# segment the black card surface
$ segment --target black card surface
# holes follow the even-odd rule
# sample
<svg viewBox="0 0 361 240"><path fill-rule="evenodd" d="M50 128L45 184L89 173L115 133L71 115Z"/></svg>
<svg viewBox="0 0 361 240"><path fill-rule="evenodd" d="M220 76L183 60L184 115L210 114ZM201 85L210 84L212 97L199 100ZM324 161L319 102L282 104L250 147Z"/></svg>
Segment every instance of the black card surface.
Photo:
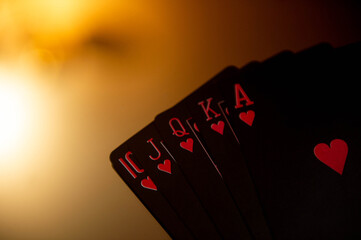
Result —
<svg viewBox="0 0 361 240"><path fill-rule="evenodd" d="M355 47L345 55L346 50L332 51L324 47L321 54L317 54L317 49L294 56L293 60L268 62L256 69L244 69L239 78L231 79L218 84L229 104L229 120L240 142L241 150L244 154L268 222L275 239L359 239L361 235L361 194L359 190L361 188L360 115L357 86L360 76L360 61L351 60L350 55L361 52Z"/></svg>
<svg viewBox="0 0 361 240"><path fill-rule="evenodd" d="M128 148L126 144L123 144L111 153L110 158L114 169L153 216L161 225L173 239L188 239L190 240L195 238L190 231L165 198L161 195L156 186L148 174L135 159L133 153Z"/></svg>
<svg viewBox="0 0 361 240"><path fill-rule="evenodd" d="M128 145L132 152L136 155L138 160L147 171L151 178L157 186L158 189L167 200L193 234L196 239L221 239L221 238L215 226L185 178L176 163L177 159L173 159L166 148L153 123L151 123L130 139Z"/></svg>
<svg viewBox="0 0 361 240"><path fill-rule="evenodd" d="M218 172L214 166L205 148L194 133L194 124L189 113L186 109L185 105L180 104L157 116L155 120L155 124L160 134L164 140L165 145L174 158L187 179L192 186L202 204L207 211L210 217L216 226L223 239L251 239L251 236L247 229L244 221L227 188Z"/></svg>

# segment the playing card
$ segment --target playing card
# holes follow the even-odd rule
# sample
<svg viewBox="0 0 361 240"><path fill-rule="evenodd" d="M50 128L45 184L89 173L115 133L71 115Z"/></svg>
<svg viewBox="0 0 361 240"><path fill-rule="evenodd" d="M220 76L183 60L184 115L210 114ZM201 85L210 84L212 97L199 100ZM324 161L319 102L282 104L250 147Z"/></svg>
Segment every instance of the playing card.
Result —
<svg viewBox="0 0 361 240"><path fill-rule="evenodd" d="M169 204L167 200L160 194L157 187L149 176L148 174L136 160L132 152L128 148L125 143L124 143L111 153L110 158L114 169L143 204L154 217L173 239L195 239L193 235L180 219L178 215Z"/></svg>
<svg viewBox="0 0 361 240"><path fill-rule="evenodd" d="M224 182L227 186L238 208L244 217L245 221L253 235L254 239L271 239L271 235L262 212L256 193L243 156L240 151L238 143L225 117L228 111L225 106L223 97L218 90L216 82L224 80L226 78L234 78L238 76L239 70L235 67L228 67L182 101L187 105L187 107L197 127L196 135L200 135L214 163L221 175Z"/></svg>
<svg viewBox="0 0 361 240"><path fill-rule="evenodd" d="M177 159L173 159L166 148L152 122L131 138L128 142L129 149L137 156L137 159L147 172L156 185L158 190L167 200L193 234L196 239L221 239L221 238L215 226L212 222L207 213L183 175L176 163Z"/></svg>
<svg viewBox="0 0 361 240"><path fill-rule="evenodd" d="M350 55L359 56L361 47L357 47L335 51L327 47L315 48L284 59L266 61L256 68L241 69L240 77L217 83L228 103L229 113L228 119L240 143L240 149L244 155L268 223L275 239L359 239L361 235L361 191L361 161L360 112L358 108L360 103L356 84L360 77L360 59L353 60Z"/></svg>
<svg viewBox="0 0 361 240"><path fill-rule="evenodd" d="M186 109L184 104L179 104L174 107L164 112L156 117L155 124L158 131L164 140L164 144L177 163L186 178L189 182L217 228L223 239L252 239L247 229L243 219L228 190L204 146L197 138L194 132L197 128L192 120L191 116Z"/></svg>

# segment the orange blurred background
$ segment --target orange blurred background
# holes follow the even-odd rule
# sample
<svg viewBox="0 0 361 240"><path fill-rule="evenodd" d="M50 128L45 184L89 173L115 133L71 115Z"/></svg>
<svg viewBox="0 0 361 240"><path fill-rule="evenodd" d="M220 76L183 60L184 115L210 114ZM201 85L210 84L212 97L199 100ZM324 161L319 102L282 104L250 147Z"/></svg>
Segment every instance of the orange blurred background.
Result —
<svg viewBox="0 0 361 240"><path fill-rule="evenodd" d="M109 159L110 152L150 122L159 113L172 106L228 65L242 66L253 60L263 60L285 49L299 51L321 42L329 42L335 47L361 40L361 4L356 1L297 0L289 1L280 0L174 1L156 0L150 1L134 0L104 1L84 0L0 0L0 240L125 239L169 239L167 234L142 205L112 168Z"/></svg>

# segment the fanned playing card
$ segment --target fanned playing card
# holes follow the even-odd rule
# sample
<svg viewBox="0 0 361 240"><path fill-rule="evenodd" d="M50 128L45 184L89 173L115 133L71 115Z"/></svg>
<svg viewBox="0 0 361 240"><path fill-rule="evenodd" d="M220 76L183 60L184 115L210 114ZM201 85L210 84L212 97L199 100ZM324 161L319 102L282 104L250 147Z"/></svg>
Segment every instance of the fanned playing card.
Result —
<svg viewBox="0 0 361 240"><path fill-rule="evenodd" d="M134 156L125 143L124 143L111 153L110 158L114 169L143 204L154 217L173 239L188 239L190 240L195 238L187 227L165 198L159 192L157 187L149 176L148 174L136 160Z"/></svg>
<svg viewBox="0 0 361 240"><path fill-rule="evenodd" d="M222 239L251 239L251 235L248 230L242 216L234 202L233 199L216 168L212 159L204 146L195 133L197 127L194 122L184 103L180 103L172 108L158 115L155 120L155 124L160 134L164 140L164 144L174 158L187 179L192 186L200 201L207 211L210 217L221 235Z"/></svg>
<svg viewBox="0 0 361 240"><path fill-rule="evenodd" d="M240 149L244 155L263 207L267 221L275 239L359 239L361 235L361 171L360 130L361 116L359 108L360 102L356 85L360 77L360 59L355 57L360 55L360 44L343 49L333 50L330 46L322 45L291 56L278 56L263 63L256 69L243 69L240 77L217 83L227 100L229 111L229 120L236 135L240 142Z"/></svg>
<svg viewBox="0 0 361 240"><path fill-rule="evenodd" d="M264 240L271 239L271 235L267 225L256 193L243 156L239 149L239 145L225 116L228 112L225 104L225 100L219 91L216 83L225 79L238 77L240 71L235 67L228 67L201 87L194 92L183 101L186 105L197 127L196 133L202 140L207 147L207 150L229 191L240 212L243 216L248 227L254 238Z"/></svg>
<svg viewBox="0 0 361 240"><path fill-rule="evenodd" d="M142 165L156 185L158 190L167 200L172 207L195 237L197 239L221 239L221 238L215 226L209 217L207 213L194 192L176 163L177 159L170 154L165 146L164 142L158 133L153 123L151 123L139 132L128 141L129 148L136 156L138 160Z"/></svg>

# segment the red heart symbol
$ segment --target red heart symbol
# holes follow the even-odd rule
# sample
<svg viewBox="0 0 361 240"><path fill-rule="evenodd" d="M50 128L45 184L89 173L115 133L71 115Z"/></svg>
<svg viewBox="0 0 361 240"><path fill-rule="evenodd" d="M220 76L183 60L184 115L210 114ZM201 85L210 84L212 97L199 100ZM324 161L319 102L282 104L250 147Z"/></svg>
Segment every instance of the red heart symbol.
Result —
<svg viewBox="0 0 361 240"><path fill-rule="evenodd" d="M252 110L250 110L246 112L242 112L239 114L239 118L243 121L250 126L252 126L255 115L255 112Z"/></svg>
<svg viewBox="0 0 361 240"><path fill-rule="evenodd" d="M224 122L222 121L218 121L218 122L217 124L213 123L211 126L212 129L217 132L221 134L222 136L223 134L224 126Z"/></svg>
<svg viewBox="0 0 361 240"><path fill-rule="evenodd" d="M166 172L170 174L171 174L171 164L170 160L166 159L164 162L164 163L157 164L159 165L157 166L159 170Z"/></svg>
<svg viewBox="0 0 361 240"><path fill-rule="evenodd" d="M317 144L314 149L314 153L317 158L322 162L331 168L335 171L342 175L346 159L348 152L348 147L346 142L340 139L333 139L330 144L330 148L327 144L323 143Z"/></svg>
<svg viewBox="0 0 361 240"><path fill-rule="evenodd" d="M187 151L193 152L193 140L192 138L188 138L187 140L180 143L180 146L184 149L189 150Z"/></svg>
<svg viewBox="0 0 361 240"><path fill-rule="evenodd" d="M200 132L196 123L193 124L195 125L193 125L195 130L198 132Z"/></svg>
<svg viewBox="0 0 361 240"><path fill-rule="evenodd" d="M157 191L157 187L156 186L150 178L148 175L147 178L142 180L141 182L141 186L148 189Z"/></svg>

